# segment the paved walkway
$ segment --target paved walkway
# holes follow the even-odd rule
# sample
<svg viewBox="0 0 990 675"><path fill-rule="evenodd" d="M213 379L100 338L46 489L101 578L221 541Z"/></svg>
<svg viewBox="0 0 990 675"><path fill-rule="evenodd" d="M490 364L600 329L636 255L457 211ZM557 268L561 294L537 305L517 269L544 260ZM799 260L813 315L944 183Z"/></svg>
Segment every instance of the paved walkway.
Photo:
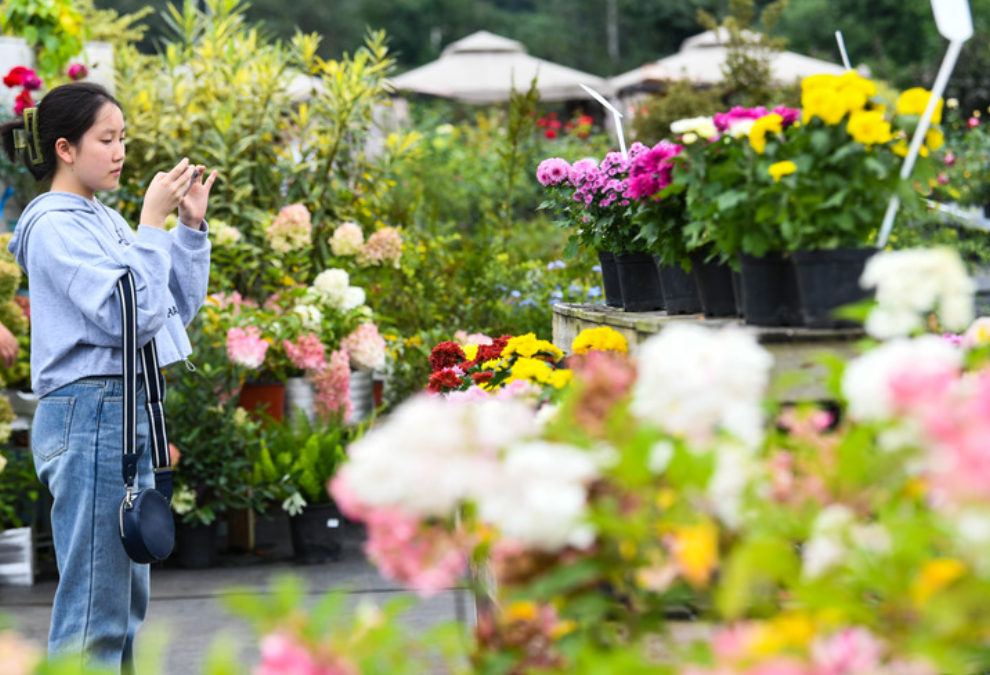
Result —
<svg viewBox="0 0 990 675"><path fill-rule="evenodd" d="M258 662L257 640L248 624L225 610L220 597L233 588L247 588L258 593L268 592L274 579L283 574L294 574L305 580L311 601L331 590L347 592L351 609L364 600L380 605L409 594L381 577L364 558L357 542L347 542L341 561L305 566L292 564L287 522L284 517L257 523L257 550L263 554L221 555L216 567L203 570L184 570L167 567L152 570L152 598L149 615L138 641L138 652L150 648L161 634L169 646L161 672L178 675L198 675L211 646L222 634L231 640L244 664L252 666ZM33 587L0 586L0 610L10 618L19 632L42 645L46 639L56 581L50 568ZM418 632L440 622L453 621L474 621L473 597L465 589L453 589L426 600L419 600L403 618L411 631Z"/></svg>

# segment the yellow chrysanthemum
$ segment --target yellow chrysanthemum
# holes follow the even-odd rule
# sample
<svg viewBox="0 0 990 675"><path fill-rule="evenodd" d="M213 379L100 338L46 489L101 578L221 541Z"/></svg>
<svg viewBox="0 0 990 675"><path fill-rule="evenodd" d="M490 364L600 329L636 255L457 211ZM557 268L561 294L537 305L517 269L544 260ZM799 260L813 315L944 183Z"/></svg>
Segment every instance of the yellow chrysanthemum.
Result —
<svg viewBox="0 0 990 675"><path fill-rule="evenodd" d="M552 358L555 361L563 358L563 352L549 341L537 339L533 333L529 333L522 336L518 336L510 339L502 353L503 358L516 354L520 356L529 358L541 353Z"/></svg>
<svg viewBox="0 0 990 675"><path fill-rule="evenodd" d="M810 76L804 78L801 84L802 88L802 92L806 92L824 88L830 89L834 89L838 88L838 77L830 74L819 74Z"/></svg>
<svg viewBox="0 0 990 675"><path fill-rule="evenodd" d="M855 71L849 70L837 79L837 88L846 102L848 111L854 111L862 109L870 98L877 94L877 87L872 81L860 76Z"/></svg>
<svg viewBox="0 0 990 675"><path fill-rule="evenodd" d="M946 587L965 574L966 568L959 560L945 558L926 561L912 585L911 594L914 604L919 607L925 604L934 593Z"/></svg>
<svg viewBox="0 0 990 675"><path fill-rule="evenodd" d="M901 157L906 157L909 150L909 145L906 140L901 139L891 148L893 152ZM928 157L930 153L927 147L923 144L920 149L919 154L922 157Z"/></svg>
<svg viewBox="0 0 990 675"><path fill-rule="evenodd" d="M931 92L921 87L916 87L904 91L898 99L897 104L897 114L922 116L931 96ZM939 124L941 121L944 101L940 98L936 106L932 119L933 124Z"/></svg>
<svg viewBox="0 0 990 675"><path fill-rule="evenodd" d="M470 344L462 346L462 349L468 361L473 361L477 357L478 347L480 347L476 344Z"/></svg>
<svg viewBox="0 0 990 675"><path fill-rule="evenodd" d="M585 354L592 350L603 351L612 351L623 354L628 353L628 344L626 339L618 332L606 326L586 329L575 338L572 344L572 351L576 354Z"/></svg>
<svg viewBox="0 0 990 675"><path fill-rule="evenodd" d="M759 154L764 154L766 146L766 135L769 133L779 134L783 131L782 127L783 119L779 114L770 114L756 120L752 126L749 133L749 139L751 147Z"/></svg>
<svg viewBox="0 0 990 675"><path fill-rule="evenodd" d="M796 165L790 161L782 161L771 165L768 169L769 174L773 177L775 183L779 181L783 176L793 174L797 169Z"/></svg>
<svg viewBox="0 0 990 675"><path fill-rule="evenodd" d="M827 125L837 125L844 117L848 109L846 103L835 89L827 88L817 88L802 93L803 120L805 124L816 117L822 119Z"/></svg>
<svg viewBox="0 0 990 675"><path fill-rule="evenodd" d="M682 575L693 587L700 588L707 584L718 562L718 530L715 524L710 521L704 521L694 525L685 525L676 527L673 536L673 554Z"/></svg>
<svg viewBox="0 0 990 675"><path fill-rule="evenodd" d="M890 123L886 120L881 112L874 111L858 110L851 114L847 127L847 131L854 140L865 145L883 144L889 142L892 138Z"/></svg>
<svg viewBox="0 0 990 675"><path fill-rule="evenodd" d="M547 384L550 380L553 371L552 366L545 361L538 359L524 357L518 359L512 366L510 375L507 381L524 380L541 384Z"/></svg>
<svg viewBox="0 0 990 675"><path fill-rule="evenodd" d="M566 369L557 369L552 372L549 378L549 384L556 389L561 389L571 382L573 375L573 371Z"/></svg>
<svg viewBox="0 0 990 675"><path fill-rule="evenodd" d="M929 129L926 134L925 144L929 150L936 151L944 145L944 136L941 131L934 129Z"/></svg>

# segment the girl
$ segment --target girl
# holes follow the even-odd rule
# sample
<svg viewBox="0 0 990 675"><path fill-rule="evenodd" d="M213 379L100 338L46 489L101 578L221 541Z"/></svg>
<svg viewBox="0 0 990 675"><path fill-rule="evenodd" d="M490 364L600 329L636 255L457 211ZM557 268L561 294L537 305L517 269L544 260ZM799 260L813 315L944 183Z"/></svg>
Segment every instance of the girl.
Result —
<svg viewBox="0 0 990 675"><path fill-rule="evenodd" d="M35 109L26 110L22 118L0 125L0 142L9 159L19 154L37 181L51 180L51 190L30 202L19 220L9 248L28 277L32 302L31 363L32 386L40 401L32 425L32 448L37 475L53 494L52 529L60 579L55 598L49 637L49 653L83 653L85 661L131 673L134 636L146 614L149 598L149 567L131 562L124 550L118 535L118 510L125 491L121 473L122 403L121 317L116 282L130 269L137 287L139 347L155 337L162 367L185 360L192 350L185 330L206 297L211 253L204 216L216 172L201 181L202 169L184 159L166 173L157 173L146 191L136 235L118 213L101 203L94 194L117 188L124 160L125 123L119 103L101 85L74 82L52 89ZM139 377L138 411L139 485L154 486L141 381ZM164 229L165 218L178 207L179 225L169 233Z"/></svg>

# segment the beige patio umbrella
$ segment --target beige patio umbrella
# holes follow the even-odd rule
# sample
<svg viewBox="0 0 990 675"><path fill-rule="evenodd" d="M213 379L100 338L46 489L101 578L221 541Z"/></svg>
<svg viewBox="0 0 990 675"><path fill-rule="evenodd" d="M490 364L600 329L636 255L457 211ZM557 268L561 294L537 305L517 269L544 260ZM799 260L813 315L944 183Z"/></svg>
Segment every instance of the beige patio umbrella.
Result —
<svg viewBox="0 0 990 675"><path fill-rule="evenodd" d="M526 91L535 75L541 101L586 100L591 98L579 85L584 84L608 96L611 92L606 80L597 76L531 56L521 43L484 31L479 31L448 45L437 60L393 78L392 82L396 89L458 100L471 103L494 103L508 100L512 89Z"/></svg>
<svg viewBox="0 0 990 675"><path fill-rule="evenodd" d="M609 82L615 92L631 89L650 82L686 80L701 84L714 84L723 81L722 67L727 58L726 35L723 28L717 33L710 30L686 39L677 53L611 78ZM771 61L771 77L776 83L787 84L812 74L841 74L845 71L841 65L788 51L776 53Z"/></svg>

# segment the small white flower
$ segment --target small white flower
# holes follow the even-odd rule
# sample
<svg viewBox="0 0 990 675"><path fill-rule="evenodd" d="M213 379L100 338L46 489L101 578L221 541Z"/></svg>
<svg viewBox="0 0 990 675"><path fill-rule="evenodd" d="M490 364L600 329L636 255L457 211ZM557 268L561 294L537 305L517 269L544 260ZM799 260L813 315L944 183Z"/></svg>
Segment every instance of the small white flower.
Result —
<svg viewBox="0 0 990 675"><path fill-rule="evenodd" d="M293 311L300 316L304 328L311 331L316 331L320 329L322 324L323 316L322 312L314 305L297 305Z"/></svg>
<svg viewBox="0 0 990 675"><path fill-rule="evenodd" d="M667 440L660 440L651 447L647 460L647 467L651 473L658 475L664 472L669 464L673 456L675 448L673 443Z"/></svg>
<svg viewBox="0 0 990 675"><path fill-rule="evenodd" d="M695 140L699 137L707 139L714 137L717 133L717 128L716 128L712 117L697 117L678 120L671 124L671 132L676 135L683 134L696 134Z"/></svg>
<svg viewBox="0 0 990 675"><path fill-rule="evenodd" d="M307 504L306 500L300 492L295 492L282 502L282 509L290 516L294 516L299 515Z"/></svg>

